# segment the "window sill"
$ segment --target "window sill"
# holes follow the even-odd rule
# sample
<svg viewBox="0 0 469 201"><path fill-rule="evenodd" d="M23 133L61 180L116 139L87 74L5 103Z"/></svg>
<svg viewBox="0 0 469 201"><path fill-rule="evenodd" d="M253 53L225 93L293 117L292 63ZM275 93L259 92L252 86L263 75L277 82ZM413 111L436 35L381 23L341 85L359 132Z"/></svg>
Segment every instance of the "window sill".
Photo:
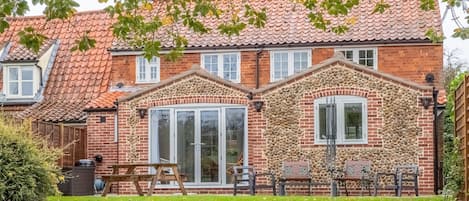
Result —
<svg viewBox="0 0 469 201"><path fill-rule="evenodd" d="M368 143L368 141L365 141L361 142L336 142L336 145L367 145ZM314 145L327 145L327 142L315 142Z"/></svg>

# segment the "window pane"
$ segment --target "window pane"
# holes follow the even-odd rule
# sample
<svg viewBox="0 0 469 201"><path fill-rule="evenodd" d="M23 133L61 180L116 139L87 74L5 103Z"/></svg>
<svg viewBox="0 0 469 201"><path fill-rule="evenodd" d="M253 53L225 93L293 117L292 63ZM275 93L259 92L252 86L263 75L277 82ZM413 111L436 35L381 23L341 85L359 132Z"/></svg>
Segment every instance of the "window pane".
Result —
<svg viewBox="0 0 469 201"><path fill-rule="evenodd" d="M373 50L367 50L367 58L373 58Z"/></svg>
<svg viewBox="0 0 469 201"><path fill-rule="evenodd" d="M21 78L23 81L27 80L31 80L32 82L33 78L33 69L31 68L21 68Z"/></svg>
<svg viewBox="0 0 469 201"><path fill-rule="evenodd" d="M346 103L344 104L345 134L345 139L361 139L363 138L362 131L362 104L360 103Z"/></svg>
<svg viewBox="0 0 469 201"><path fill-rule="evenodd" d="M19 82L10 82L9 85L9 94L12 95L17 95L19 94L18 83Z"/></svg>
<svg viewBox="0 0 469 201"><path fill-rule="evenodd" d="M20 95L25 96L32 96L33 94L33 82L31 81L23 81L22 84L22 94Z"/></svg>
<svg viewBox="0 0 469 201"><path fill-rule="evenodd" d="M227 174L226 176L228 184L233 182L232 179L233 175L232 174L232 166L240 166L244 165L243 162L244 138L245 132L244 128L245 126L244 121L245 123L245 109L239 108L233 108L231 109L226 109L226 162Z"/></svg>
<svg viewBox="0 0 469 201"><path fill-rule="evenodd" d="M159 110L155 111L152 111L152 126L158 126L156 127L151 127L157 130L158 147L157 162L167 163L170 162L170 114L169 110Z"/></svg>
<svg viewBox="0 0 469 201"><path fill-rule="evenodd" d="M273 63L274 73L274 78L275 80L282 79L288 76L288 53L274 53L273 55L274 65Z"/></svg>
<svg viewBox="0 0 469 201"><path fill-rule="evenodd" d="M294 58L294 73L297 73L308 68L308 53L306 52L295 52L293 56Z"/></svg>
<svg viewBox="0 0 469 201"><path fill-rule="evenodd" d="M218 73L218 56L216 55L204 55L204 68L211 73L215 75L219 74Z"/></svg>
<svg viewBox="0 0 469 201"><path fill-rule="evenodd" d="M177 163L180 169L181 173L185 174L187 178L187 182L195 182L195 158L194 154L195 132L195 112L191 111L180 111L176 113L176 117L177 127L176 125L177 133L176 131L177 139Z"/></svg>
<svg viewBox="0 0 469 201"><path fill-rule="evenodd" d="M138 59L138 66L137 79L140 81L144 81L146 80L145 71L145 66L147 62L145 58L142 56L140 56L136 59Z"/></svg>
<svg viewBox="0 0 469 201"><path fill-rule="evenodd" d="M151 66L151 80L157 80L158 75L158 71L156 70L158 70L157 66Z"/></svg>
<svg viewBox="0 0 469 201"><path fill-rule="evenodd" d="M366 51L364 50L359 50L359 58L366 58Z"/></svg>
<svg viewBox="0 0 469 201"><path fill-rule="evenodd" d="M237 80L237 73L238 59L237 54L226 54L224 55L223 56L223 63L224 79L231 80Z"/></svg>
<svg viewBox="0 0 469 201"><path fill-rule="evenodd" d="M18 68L9 68L9 80L18 80Z"/></svg>
<svg viewBox="0 0 469 201"><path fill-rule="evenodd" d="M327 105L325 104L319 104L319 135L321 140L325 140L327 136L326 135L326 128L327 124L326 117L326 111Z"/></svg>

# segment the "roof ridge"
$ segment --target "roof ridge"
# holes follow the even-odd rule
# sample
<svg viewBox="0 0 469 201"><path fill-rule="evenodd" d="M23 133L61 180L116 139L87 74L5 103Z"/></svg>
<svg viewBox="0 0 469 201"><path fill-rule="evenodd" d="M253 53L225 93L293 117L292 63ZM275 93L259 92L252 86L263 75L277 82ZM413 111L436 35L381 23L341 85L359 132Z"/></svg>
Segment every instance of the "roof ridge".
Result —
<svg viewBox="0 0 469 201"><path fill-rule="evenodd" d="M12 16L5 18L8 20L22 20L39 19L44 19L45 17L45 15L43 14L39 15L26 16L22 16L10 17ZM78 11L77 12L73 14L71 18L82 15L95 14L105 13L107 12L103 9L92 10Z"/></svg>

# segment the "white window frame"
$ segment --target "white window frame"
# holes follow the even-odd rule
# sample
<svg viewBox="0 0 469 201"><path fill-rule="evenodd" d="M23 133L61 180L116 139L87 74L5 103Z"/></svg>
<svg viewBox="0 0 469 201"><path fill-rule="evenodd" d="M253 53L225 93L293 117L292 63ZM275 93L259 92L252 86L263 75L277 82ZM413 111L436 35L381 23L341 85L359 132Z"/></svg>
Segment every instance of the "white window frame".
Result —
<svg viewBox="0 0 469 201"><path fill-rule="evenodd" d="M331 97L335 98L336 107L337 115L337 135L336 144L368 144L368 138L367 133L368 129L367 125L368 121L367 111L367 99L362 97L354 96L330 96L328 97L323 97L319 98L314 101L314 117L315 144L325 144L327 143L325 139L320 139L319 118L319 104L326 104L326 99ZM345 138L344 123L345 125L344 108L344 103L358 103L362 104L362 131L363 139L350 139L346 140Z"/></svg>
<svg viewBox="0 0 469 201"><path fill-rule="evenodd" d="M241 59L240 52L225 52L221 53L206 53L200 54L201 56L201 67L208 71L205 67L205 56L217 56L218 61L217 62L218 67L217 71L217 75L222 78L224 79L223 56L225 55L229 55L234 54L237 56L237 67L236 65L237 71L236 73L237 79L227 79L230 81L236 83L240 83L241 77L241 68L240 70Z"/></svg>
<svg viewBox="0 0 469 201"><path fill-rule="evenodd" d="M280 78L276 79L275 77L274 70L274 54L277 53L287 53L288 55L288 72L287 76L290 76L294 74L294 53L304 53L306 52L308 56L307 61L307 67L305 68L310 68L312 64L312 50L310 49L297 49L293 50L274 50L270 51L270 78L271 82L279 81L285 78Z"/></svg>
<svg viewBox="0 0 469 201"><path fill-rule="evenodd" d="M151 79L151 68L153 64L152 64L145 58L142 57L144 56L136 56L136 82L137 84L152 83L156 83L160 81L160 75L161 77L160 71L161 67L161 62L159 57L153 57L153 59L156 59L157 71L157 78L155 79ZM139 75L140 73L139 69L140 65L140 61L143 59L145 62L145 79L140 79Z"/></svg>
<svg viewBox="0 0 469 201"><path fill-rule="evenodd" d="M359 48L335 48L335 52L346 51L353 51L353 56L352 61L358 64L359 64L359 51L362 50L371 50L374 52L373 57L373 68L374 70L378 70L378 51L376 47L361 47Z"/></svg>
<svg viewBox="0 0 469 201"><path fill-rule="evenodd" d="M39 88L39 72L37 67L35 67L35 64L19 64L11 65L7 64L3 66L3 92L6 96L6 98L19 98L17 99L26 98L34 98ZM33 76L32 80L33 86L33 91L32 95L26 96L21 95L23 87L22 86L22 74L21 76L22 71L20 70L23 68L28 68L32 69ZM9 70L11 69L14 68L18 69L18 94L10 94L10 75Z"/></svg>

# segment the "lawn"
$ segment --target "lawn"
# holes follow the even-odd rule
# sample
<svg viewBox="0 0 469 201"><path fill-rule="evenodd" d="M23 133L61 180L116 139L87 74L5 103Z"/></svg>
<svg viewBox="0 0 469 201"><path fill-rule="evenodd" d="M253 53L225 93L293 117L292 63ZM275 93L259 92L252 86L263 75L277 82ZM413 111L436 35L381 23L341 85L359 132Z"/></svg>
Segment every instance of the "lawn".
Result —
<svg viewBox="0 0 469 201"><path fill-rule="evenodd" d="M230 200L239 201L401 201L399 200L406 201L443 201L444 197L440 196L436 196L412 197L403 197L399 198L393 197L337 197L337 198L310 196L309 197L303 196L287 196L283 197L273 196L239 196L235 197L231 196L213 195L206 196L155 196L149 197L127 196L111 196L107 197L91 196L74 196L54 197L50 197L47 201L152 201L156 200L175 201L226 201Z"/></svg>

